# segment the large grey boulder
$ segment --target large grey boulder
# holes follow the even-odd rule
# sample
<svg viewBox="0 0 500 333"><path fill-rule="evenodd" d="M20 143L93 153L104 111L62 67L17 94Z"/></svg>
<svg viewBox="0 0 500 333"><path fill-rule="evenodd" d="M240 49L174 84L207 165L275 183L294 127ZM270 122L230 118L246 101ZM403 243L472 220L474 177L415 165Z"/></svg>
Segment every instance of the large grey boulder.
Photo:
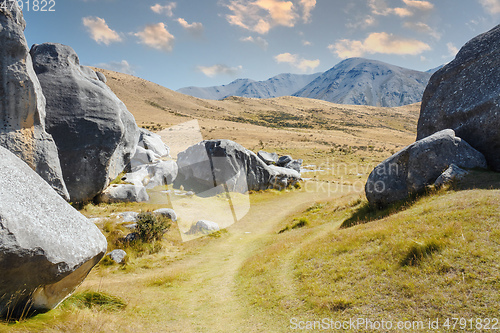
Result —
<svg viewBox="0 0 500 333"><path fill-rule="evenodd" d="M97 227L72 207L24 162L0 146L0 316L4 316L8 313L18 315L24 310L29 309L44 311L54 308L81 284L89 272L105 253L107 246L107 241Z"/></svg>
<svg viewBox="0 0 500 333"><path fill-rule="evenodd" d="M69 201L69 196L63 178L57 148L51 135L46 132L45 125L45 100L37 77L32 66L32 61L24 34L25 23L21 11L16 2L10 2L5 6L1 6L0 13L0 145L8 149L24 161L54 188L63 197Z"/></svg>
<svg viewBox="0 0 500 333"><path fill-rule="evenodd" d="M485 155L489 165L496 171L500 171L500 24L490 31L476 37L463 46L454 60L435 73L430 80L423 97L417 135L417 139L421 139L443 129L449 128L455 130L458 136L462 138Z"/></svg>
<svg viewBox="0 0 500 333"><path fill-rule="evenodd" d="M466 142L455 135L454 130L446 129L416 142L392 156L377 166L371 173L365 186L366 196L370 203L377 206L384 206L400 200L406 199L409 195L423 191L427 185L433 184L440 175L452 164L468 169L487 167L485 157Z"/></svg>
<svg viewBox="0 0 500 333"><path fill-rule="evenodd" d="M53 137L59 150L62 172L72 201L79 202L90 200L106 188L110 181L116 178L126 167L135 151L139 137L139 130L132 115L106 84L100 81L96 73L88 67L80 66L78 56L71 47L58 44L33 45L31 52L35 70L47 101L47 111L46 124L47 130Z"/></svg>
<svg viewBox="0 0 500 333"><path fill-rule="evenodd" d="M143 186L124 184L113 184L104 190L98 197L99 202L106 203L135 202L144 202L149 201L149 195L148 195L145 187Z"/></svg>
<svg viewBox="0 0 500 333"><path fill-rule="evenodd" d="M201 142L178 154L178 161L179 173L174 185L199 192L207 191L218 187L222 190L244 193L250 190L262 190L282 187L284 180L288 185L300 180L300 174L290 169L268 166L254 153L234 142L229 140L210 140Z"/></svg>

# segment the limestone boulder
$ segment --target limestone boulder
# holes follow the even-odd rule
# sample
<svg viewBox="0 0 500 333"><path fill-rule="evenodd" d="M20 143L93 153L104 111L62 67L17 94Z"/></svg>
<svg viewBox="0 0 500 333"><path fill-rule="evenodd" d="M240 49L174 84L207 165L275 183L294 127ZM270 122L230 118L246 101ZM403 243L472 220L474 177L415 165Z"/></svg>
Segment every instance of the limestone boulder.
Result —
<svg viewBox="0 0 500 333"><path fill-rule="evenodd" d="M24 161L46 181L65 199L69 201L69 195L63 178L63 174L61 170L57 147L52 137L46 130L45 125L46 113L45 106L46 102L38 79L33 69L32 61L24 34L25 24L21 10L15 1L0 9L0 145L12 152Z"/></svg>
<svg viewBox="0 0 500 333"><path fill-rule="evenodd" d="M190 228L190 229L186 234L190 235L201 234L207 235L221 230L218 224L214 222L204 220L200 220Z"/></svg>
<svg viewBox="0 0 500 333"><path fill-rule="evenodd" d="M114 184L105 189L99 196L98 200L103 203L107 203L134 202L145 202L149 201L149 195L148 195L145 187L143 186L124 184Z"/></svg>
<svg viewBox="0 0 500 333"><path fill-rule="evenodd" d="M8 314L19 315L26 309L44 311L52 309L72 293L83 281L92 268L97 264L106 252L108 242L97 227L72 207L24 162L5 149L0 147L0 317Z"/></svg>
<svg viewBox="0 0 500 333"><path fill-rule="evenodd" d="M92 69L80 65L78 56L71 47L59 44L47 43L31 47L34 68L46 98L46 128L56 141L64 179L72 201L79 202L91 200L105 189L109 183L119 175L129 163L132 156L135 152L139 138L139 130L132 115L106 84L102 82Z"/></svg>
<svg viewBox="0 0 500 333"><path fill-rule="evenodd" d="M454 164L451 164L449 168L442 173L435 182L434 185L438 188L459 180L463 178L467 175L469 174L469 172L459 167Z"/></svg>
<svg viewBox="0 0 500 333"><path fill-rule="evenodd" d="M279 156L275 153L270 153L262 150L258 152L257 156L268 165L277 165L279 158Z"/></svg>
<svg viewBox="0 0 500 333"><path fill-rule="evenodd" d="M140 131L140 136L138 145L144 148L153 152L161 157L168 157L170 152L169 148L162 140L161 136L145 129L141 128Z"/></svg>
<svg viewBox="0 0 500 333"><path fill-rule="evenodd" d="M436 180L450 165L454 164L464 169L487 168L486 159L482 154L473 148L464 140L455 136L454 130L446 129L416 142L387 159L376 167L370 175L365 187L366 197L371 204L378 206L385 206L391 203L408 198L412 194L418 193L424 190L428 185L432 185Z"/></svg>
<svg viewBox="0 0 500 333"><path fill-rule="evenodd" d="M417 139L422 139L434 133L447 128L455 130L457 136L465 140L477 150L484 154L491 168L500 172L500 24L493 29L474 38L464 45L458 53L455 59L434 74L431 78L423 96L419 121Z"/></svg>
<svg viewBox="0 0 500 333"><path fill-rule="evenodd" d="M262 190L282 187L284 179L288 184L300 180L300 174L293 170L266 165L257 155L231 140L208 140L199 143L178 154L177 162L179 169L178 176L174 184L199 193L218 187L227 191L244 193L250 190Z"/></svg>
<svg viewBox="0 0 500 333"><path fill-rule="evenodd" d="M178 221L177 220L177 216L176 212L172 209L166 208L161 208L163 209L158 209L153 212L154 214L163 216L167 218L168 218L174 222Z"/></svg>

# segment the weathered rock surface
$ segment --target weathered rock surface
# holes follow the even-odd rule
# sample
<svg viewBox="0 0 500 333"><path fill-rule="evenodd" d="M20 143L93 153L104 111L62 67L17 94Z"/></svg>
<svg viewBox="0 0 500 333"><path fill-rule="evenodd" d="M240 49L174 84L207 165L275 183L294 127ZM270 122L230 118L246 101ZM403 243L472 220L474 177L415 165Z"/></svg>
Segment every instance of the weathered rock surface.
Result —
<svg viewBox="0 0 500 333"><path fill-rule="evenodd" d="M470 146L467 142L456 136L453 130L447 129L420 140L400 151L377 166L370 175L366 184L365 189L367 198L370 203L379 206L385 206L389 204L406 198L411 194L423 191L427 185L433 184L440 175L452 164L468 169L477 168L487 168L486 161L482 154Z"/></svg>
<svg viewBox="0 0 500 333"><path fill-rule="evenodd" d="M496 171L500 171L500 24L491 30L476 37L463 46L454 60L435 73L432 77L426 89L423 97L419 122L417 139L421 139L443 129L449 128L455 130L458 136L462 138L475 148L484 154L490 166Z"/></svg>
<svg viewBox="0 0 500 333"><path fill-rule="evenodd" d="M131 185L125 184L116 184L110 186L101 193L98 198L100 202L105 203L133 202L145 202L149 200L149 196L144 186Z"/></svg>
<svg viewBox="0 0 500 333"><path fill-rule="evenodd" d="M270 153L262 150L258 152L257 156L268 165L275 165L278 163L279 157L276 153Z"/></svg>
<svg viewBox="0 0 500 333"><path fill-rule="evenodd" d="M28 308L42 311L54 308L80 285L94 265L98 263L106 251L107 241L97 227L72 207L26 164L4 148L0 148L0 315L4 316L7 312L17 314Z"/></svg>
<svg viewBox="0 0 500 333"><path fill-rule="evenodd" d="M150 150L161 157L168 157L170 152L169 148L162 140L161 136L157 134L142 128L140 128L140 136L138 146L142 147L145 149Z"/></svg>
<svg viewBox="0 0 500 333"><path fill-rule="evenodd" d="M282 156L278 159L277 166L284 167L289 163L293 161L293 158L289 155L285 155L287 156Z"/></svg>
<svg viewBox="0 0 500 333"><path fill-rule="evenodd" d="M451 164L449 168L441 174L435 182L434 185L438 188L451 183L454 181L459 180L465 177L469 172L463 169L462 169L454 164Z"/></svg>
<svg viewBox="0 0 500 333"><path fill-rule="evenodd" d="M45 100L37 77L32 66L32 61L24 34L25 22L17 3L12 2L0 9L0 141L0 145L8 149L24 161L44 179L64 198L68 200L69 196L64 182L59 160L57 148L51 135L46 132L45 125Z"/></svg>
<svg viewBox="0 0 500 333"><path fill-rule="evenodd" d="M64 179L72 201L77 202L91 200L125 169L135 151L139 137L139 131L134 119L125 106L105 84L100 81L96 73L88 67L80 66L78 57L72 48L64 45L47 43L33 46L31 51L34 67L47 101L46 129L56 141Z"/></svg>
<svg viewBox="0 0 500 333"><path fill-rule="evenodd" d="M173 209L166 208L162 208L162 209L155 210L153 213L157 215L161 215L168 218L174 222L178 221L177 220L177 215Z"/></svg>
<svg viewBox="0 0 500 333"><path fill-rule="evenodd" d="M133 156L131 159L130 164L131 168L133 169L152 163L154 163L160 160L161 156L155 153L151 150L146 149L138 145Z"/></svg>
<svg viewBox="0 0 500 333"><path fill-rule="evenodd" d="M284 167L290 169L292 169L300 173L300 172L303 162L302 158L297 160L293 160L287 163Z"/></svg>
<svg viewBox="0 0 500 333"><path fill-rule="evenodd" d="M179 173L175 182L176 186L182 185L186 189L202 192L213 188L227 186L228 191L244 193L250 190L263 190L273 188L282 188L283 180L290 184L300 180L300 174L290 169L267 166L257 155L231 140L210 140L201 142L178 154Z"/></svg>
<svg viewBox="0 0 500 333"><path fill-rule="evenodd" d="M122 180L129 183L140 186L144 186L148 189L173 183L178 174L178 167L176 161L160 161L150 164L146 164L133 168L132 172L125 175Z"/></svg>
<svg viewBox="0 0 500 333"><path fill-rule="evenodd" d="M205 234L205 235L220 231L220 228L218 224L214 222L203 220L199 220L196 224L192 226L188 232L186 234L190 235L199 234Z"/></svg>

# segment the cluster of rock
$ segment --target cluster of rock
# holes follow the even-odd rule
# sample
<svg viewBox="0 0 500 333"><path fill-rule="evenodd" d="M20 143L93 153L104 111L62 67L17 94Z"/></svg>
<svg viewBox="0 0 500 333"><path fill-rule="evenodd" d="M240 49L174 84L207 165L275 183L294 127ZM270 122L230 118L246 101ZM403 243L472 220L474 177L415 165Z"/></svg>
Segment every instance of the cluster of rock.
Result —
<svg viewBox="0 0 500 333"><path fill-rule="evenodd" d="M258 152L257 156L269 166L276 166L291 169L297 171L299 174L301 171L301 167L303 163L303 159L294 160L290 155L280 156L275 153L270 153L262 150Z"/></svg>
<svg viewBox="0 0 500 333"><path fill-rule="evenodd" d="M91 200L124 170L135 150L139 136L138 128L132 115L106 84L102 82L103 75L99 76L88 67L80 66L78 57L71 47L58 44L47 43L33 46L29 51L24 35L25 22L19 7L15 4L2 9L0 16L0 38L2 45L0 52L0 69L3 73L0 79L0 116L0 145L12 151L36 171L64 198L73 202L82 202Z"/></svg>
<svg viewBox="0 0 500 333"><path fill-rule="evenodd" d="M450 181L463 177L468 172L462 169L489 168L500 172L500 86L497 81L500 76L500 24L491 30L472 39L459 51L455 59L436 72L431 78L423 97L418 125L417 142L404 149L378 165L369 176L365 189L369 203L379 206L385 206L396 201L402 200L413 194L421 192L428 185L441 186Z"/></svg>
<svg viewBox="0 0 500 333"><path fill-rule="evenodd" d="M93 199L127 166L137 144L139 133L133 117L119 100L103 82L103 78L88 68L79 65L78 57L71 48L57 44L36 45L29 51L24 34L25 22L17 2L0 8L0 135L0 316L8 315L14 317L28 311L45 311L53 308L72 293L106 252L107 241L96 226L68 204L66 200L77 202Z"/></svg>
<svg viewBox="0 0 500 333"><path fill-rule="evenodd" d="M227 191L243 193L254 190L281 189L294 184L301 179L300 173L293 169L267 164L253 152L230 140L207 140L199 143L178 154L177 164L180 172L174 183L178 186L182 185L186 189L191 189L198 193L218 188Z"/></svg>
<svg viewBox="0 0 500 333"><path fill-rule="evenodd" d="M126 184L114 184L107 188L99 197L99 201L106 203L123 202L144 202L149 201L149 196L146 189L152 189L156 187L173 183L177 176L178 170L176 161L164 160L169 157L169 148L162 140L160 136L145 129L140 129L140 138L134 154L130 162L131 172L127 173L122 179Z"/></svg>

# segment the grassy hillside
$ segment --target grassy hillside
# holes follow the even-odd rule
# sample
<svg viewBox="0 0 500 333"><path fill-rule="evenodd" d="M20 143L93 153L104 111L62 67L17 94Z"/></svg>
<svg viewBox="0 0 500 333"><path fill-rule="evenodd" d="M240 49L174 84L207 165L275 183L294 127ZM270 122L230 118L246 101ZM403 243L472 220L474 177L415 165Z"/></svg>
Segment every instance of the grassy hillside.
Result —
<svg viewBox="0 0 500 333"><path fill-rule="evenodd" d="M230 138L252 149L265 149L291 153L320 169L302 176L309 178L299 189L250 193L251 209L242 220L219 233L183 243L175 222L160 243L127 249L129 257L125 264L117 265L105 260L95 268L77 292L57 309L20 322L0 323L0 332L291 332L299 323L304 326L326 318L326 323L362 318L374 321L409 322L411 332L428 332L428 320L438 320L440 331L471 332L470 322L448 322L452 327L444 327L447 318L482 319L498 317L500 305L500 227L500 174L475 171L449 191L432 191L411 201L394 205L382 211L372 209L367 205L362 186L372 168L395 150L413 142L419 105L393 109L336 105L319 101L286 97L269 100L232 98L221 101L205 101L182 95L131 76L105 71L110 86L127 105L140 124L160 128L198 118L206 138ZM151 204L87 205L81 212L89 217L100 217L99 226L108 237L110 250L121 246L116 240L129 232L115 219L118 212L152 210L169 205L157 192ZM192 197L191 204L200 206L202 198ZM364 326L346 331L368 331Z"/></svg>

